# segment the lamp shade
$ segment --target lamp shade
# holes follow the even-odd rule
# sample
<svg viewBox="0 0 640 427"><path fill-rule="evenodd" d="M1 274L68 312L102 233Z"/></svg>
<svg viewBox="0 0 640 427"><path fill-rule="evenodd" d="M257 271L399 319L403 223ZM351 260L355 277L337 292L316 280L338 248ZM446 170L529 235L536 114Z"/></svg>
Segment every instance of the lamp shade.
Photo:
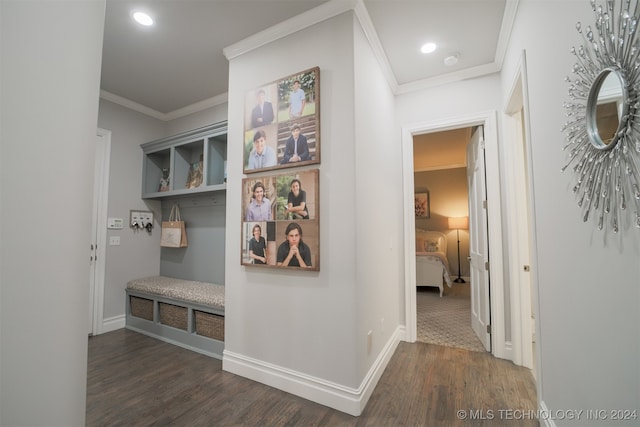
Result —
<svg viewBox="0 0 640 427"><path fill-rule="evenodd" d="M468 216L463 216L465 217L449 217L448 219L448 223L449 229L468 229Z"/></svg>

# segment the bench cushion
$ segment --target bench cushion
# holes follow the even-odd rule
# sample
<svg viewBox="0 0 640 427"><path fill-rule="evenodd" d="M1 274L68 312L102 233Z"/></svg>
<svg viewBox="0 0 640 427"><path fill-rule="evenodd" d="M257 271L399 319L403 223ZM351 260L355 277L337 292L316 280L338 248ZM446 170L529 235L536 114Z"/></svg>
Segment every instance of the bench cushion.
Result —
<svg viewBox="0 0 640 427"><path fill-rule="evenodd" d="M154 276L144 278L131 280L127 285L127 289L145 293L159 295L175 299L224 309L225 301L225 288L221 285L203 282L185 280L162 276Z"/></svg>

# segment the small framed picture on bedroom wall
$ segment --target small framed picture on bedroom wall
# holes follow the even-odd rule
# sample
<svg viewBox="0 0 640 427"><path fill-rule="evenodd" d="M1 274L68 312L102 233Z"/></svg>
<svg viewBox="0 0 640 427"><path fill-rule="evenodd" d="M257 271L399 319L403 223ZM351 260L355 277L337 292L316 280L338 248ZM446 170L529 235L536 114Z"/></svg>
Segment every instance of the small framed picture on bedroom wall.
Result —
<svg viewBox="0 0 640 427"><path fill-rule="evenodd" d="M430 218L430 207L429 192L427 191L425 192L415 193L414 199L415 207L415 216L418 218L423 218L427 219Z"/></svg>

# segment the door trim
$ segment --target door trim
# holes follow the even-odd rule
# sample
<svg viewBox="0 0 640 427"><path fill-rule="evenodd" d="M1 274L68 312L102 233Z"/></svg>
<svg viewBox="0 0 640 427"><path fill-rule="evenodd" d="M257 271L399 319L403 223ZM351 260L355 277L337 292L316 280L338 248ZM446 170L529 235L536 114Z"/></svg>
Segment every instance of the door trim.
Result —
<svg viewBox="0 0 640 427"><path fill-rule="evenodd" d="M516 286L519 281L513 277L511 291L512 307L518 307L512 323L512 342L514 350L514 363L533 369L535 364L536 382L540 375L540 346L536 346L535 360L533 360L533 350L530 338L532 330L531 323L531 307L533 306L536 319L535 326L536 339L539 343L540 331L539 310L537 294L538 290L536 226L532 154L528 100L526 64L526 54L523 50L516 67L510 90L504 107L505 115L505 156L507 165L511 161L512 167L527 171L526 181L526 192L521 188L511 188L512 196L516 203L526 203L523 199L528 194L526 205L528 209L529 226L527 240L529 257L530 273L529 283L531 288L530 292L522 292L521 286ZM522 120L524 127L522 148L523 152L516 150L509 141L513 142L511 136L516 129L512 115L522 107ZM523 239L517 232L517 224L513 224L512 240L519 242L508 242L517 247ZM522 260L518 259L511 263L514 275L521 274ZM513 218L516 213L512 204L507 204L505 212L508 217Z"/></svg>
<svg viewBox="0 0 640 427"><path fill-rule="evenodd" d="M111 138L111 131L97 128L97 136L102 137L104 142L102 158L102 170L100 186L100 200L97 200L97 206L93 220L96 221L97 239L95 243L97 248L95 252L97 256L95 267L94 279L93 304L92 335L98 335L103 333L104 301L104 291L106 267L107 229L108 197L110 170Z"/></svg>
<svg viewBox="0 0 640 427"><path fill-rule="evenodd" d="M415 228L414 203L413 136L419 134L443 131L480 125L484 126L488 212L488 239L490 255L490 296L492 327L491 343L492 353L497 357L511 359L511 351L506 347L505 336L504 285L502 265L503 258L501 204L497 123L497 114L495 110L431 121L421 122L402 126L403 180L404 209L405 299L406 342L415 342L417 337L417 319L415 283L416 279L415 264Z"/></svg>

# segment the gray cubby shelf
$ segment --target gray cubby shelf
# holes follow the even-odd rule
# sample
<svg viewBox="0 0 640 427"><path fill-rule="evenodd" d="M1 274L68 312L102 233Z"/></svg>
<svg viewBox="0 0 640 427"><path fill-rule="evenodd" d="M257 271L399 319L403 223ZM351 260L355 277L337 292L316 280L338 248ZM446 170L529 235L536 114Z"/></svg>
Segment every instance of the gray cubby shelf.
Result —
<svg viewBox="0 0 640 427"><path fill-rule="evenodd" d="M209 193L226 190L225 173L225 165L227 153L227 122L224 121L180 134L145 143L141 145L143 152L142 199L153 199ZM203 161L203 181L201 185L195 188L186 188L190 168L192 164L199 161ZM169 169L169 191L160 191L160 182L163 175L163 169Z"/></svg>

